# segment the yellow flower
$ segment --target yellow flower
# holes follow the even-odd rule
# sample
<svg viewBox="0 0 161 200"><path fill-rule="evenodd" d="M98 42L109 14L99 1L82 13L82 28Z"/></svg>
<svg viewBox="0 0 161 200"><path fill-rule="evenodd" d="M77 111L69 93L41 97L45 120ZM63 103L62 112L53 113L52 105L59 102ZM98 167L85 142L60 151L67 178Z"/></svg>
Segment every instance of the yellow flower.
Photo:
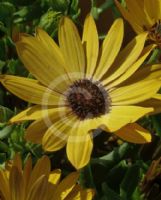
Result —
<svg viewBox="0 0 161 200"><path fill-rule="evenodd" d="M149 132L133 122L146 115L154 111L152 102L148 108L148 101L156 94L160 87L161 83L159 79L161 72L160 67L155 68L151 65L145 73L143 69L138 70L139 66L143 63L155 45L149 45L143 50L147 34L145 33L141 34L136 37L119 53L122 44L124 32L123 23L122 19L117 19L113 24L103 42L102 46L99 49L99 44L98 35L95 23L92 16L88 15L85 20L82 41L75 26L69 18L65 17L61 20L59 28L59 47L46 32L38 28L35 36L21 34L19 39L16 43L17 52L25 66L37 80L26 78L7 75L0 75L0 82L11 92L24 100L37 105L33 106L13 117L10 121L12 123L28 120L35 120L28 128L26 132L26 139L36 143L42 143L44 150L51 152L61 149L67 144L66 150L68 158L72 164L78 169L83 167L89 162L93 146L92 137L92 130L100 127L109 132L114 132L120 137L130 142L139 143L151 142L151 136ZM146 101L146 107L143 106ZM142 103L142 105L137 104Z"/></svg>
<svg viewBox="0 0 161 200"><path fill-rule="evenodd" d="M137 34L147 31L148 33L148 38L153 41L158 45L161 46L161 1L159 0L125 0L126 4L126 8L121 5L118 1L119 0L115 0L117 6L124 17L131 25Z"/></svg>
<svg viewBox="0 0 161 200"><path fill-rule="evenodd" d="M22 162L19 155L16 155L11 165L5 169L0 169L0 200L34 200L38 199L45 200L76 200L82 199L87 200L91 200L95 192L91 189L83 189L77 184L76 184L79 176L79 172L74 172L70 174L60 182L61 170L58 169L51 172L50 160L46 155L39 159L32 170L32 161L30 157L26 162L24 168L22 166Z"/></svg>

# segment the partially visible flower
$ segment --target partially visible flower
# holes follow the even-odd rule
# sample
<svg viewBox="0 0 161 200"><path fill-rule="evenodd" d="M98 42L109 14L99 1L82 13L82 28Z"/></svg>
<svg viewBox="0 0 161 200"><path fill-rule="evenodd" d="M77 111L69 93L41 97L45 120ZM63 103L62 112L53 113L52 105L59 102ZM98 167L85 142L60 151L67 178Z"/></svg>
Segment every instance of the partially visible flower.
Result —
<svg viewBox="0 0 161 200"><path fill-rule="evenodd" d="M39 199L44 200L77 200L81 199L86 200L90 200L93 198L94 192L92 189L82 189L77 183L78 178L80 173L74 172L70 174L60 182L61 170L58 169L51 172L50 161L48 157L44 156L37 161L36 165L32 169L32 162L30 157L22 168L22 162L19 155L17 154L14 159L12 164L11 164L4 169L0 169L0 200L35 200Z"/></svg>
<svg viewBox="0 0 161 200"><path fill-rule="evenodd" d="M145 199L148 200L160 200L161 198L161 186L160 188L161 180L161 156L158 160L154 160L151 164L141 184L141 189L144 194Z"/></svg>
<svg viewBox="0 0 161 200"><path fill-rule="evenodd" d="M131 25L137 34L147 31L148 33L148 38L154 42L158 45L161 46L161 1L159 0L125 0L126 4L126 8L121 5L118 0L115 0L117 6L124 17Z"/></svg>
<svg viewBox="0 0 161 200"><path fill-rule="evenodd" d="M62 148L67 144L67 156L71 163L78 169L83 167L89 162L93 146L92 135L92 130L100 127L109 132L115 132L118 136L127 141L135 143L145 143L151 141L151 136L149 132L138 125L134 123L140 118L154 111L153 104L151 100L160 88L161 84L160 78L161 70L160 66L156 69L152 66L147 67L146 72L143 68L139 69L156 45L150 45L144 48L147 33L142 33L136 37L119 53L123 41L124 29L122 19L117 19L113 24L103 42L102 46L99 48L99 40L96 26L92 16L88 15L85 20L82 39L82 41L73 22L67 16L61 19L59 27L59 47L46 32L39 28L36 31L35 37L30 35L22 34L16 44L18 54L25 66L37 80L26 78L7 75L0 75L0 82L11 92L21 98L29 102L37 105L33 106L13 117L10 121L12 123L28 120L36 120L28 127L25 138L35 143L41 143L44 149L49 152L56 151ZM149 107L147 100L151 103ZM143 105L145 101L147 108Z"/></svg>

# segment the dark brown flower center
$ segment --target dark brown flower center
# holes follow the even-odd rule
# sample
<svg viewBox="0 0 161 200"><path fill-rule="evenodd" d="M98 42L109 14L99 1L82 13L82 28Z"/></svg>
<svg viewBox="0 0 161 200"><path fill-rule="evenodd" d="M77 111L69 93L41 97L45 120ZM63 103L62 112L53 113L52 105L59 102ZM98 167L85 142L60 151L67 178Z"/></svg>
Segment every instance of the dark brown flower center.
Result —
<svg viewBox="0 0 161 200"><path fill-rule="evenodd" d="M154 41L159 45L161 45L161 20L159 20L150 28L149 33L149 39L153 40Z"/></svg>
<svg viewBox="0 0 161 200"><path fill-rule="evenodd" d="M78 118L82 120L92 118L98 117L108 112L110 108L110 102L111 104L110 98L107 92L101 84L97 82L93 82L90 80L86 79L82 79L82 80L75 81L70 87L67 92L66 94L68 103L73 112L78 116Z"/></svg>

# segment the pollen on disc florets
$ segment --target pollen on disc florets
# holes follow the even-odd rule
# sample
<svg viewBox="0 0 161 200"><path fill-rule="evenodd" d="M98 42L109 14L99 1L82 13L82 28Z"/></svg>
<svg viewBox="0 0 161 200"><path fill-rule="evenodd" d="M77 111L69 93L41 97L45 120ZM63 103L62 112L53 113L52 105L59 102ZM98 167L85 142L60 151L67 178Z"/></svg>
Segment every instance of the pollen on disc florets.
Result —
<svg viewBox="0 0 161 200"><path fill-rule="evenodd" d="M99 82L93 82L90 80L86 79L83 79L75 81L72 85L71 85L66 93L67 98L67 102L69 106L72 110L77 116L80 120L89 119L93 118L98 117L108 112L109 112L110 106L111 101L108 93L104 88Z"/></svg>

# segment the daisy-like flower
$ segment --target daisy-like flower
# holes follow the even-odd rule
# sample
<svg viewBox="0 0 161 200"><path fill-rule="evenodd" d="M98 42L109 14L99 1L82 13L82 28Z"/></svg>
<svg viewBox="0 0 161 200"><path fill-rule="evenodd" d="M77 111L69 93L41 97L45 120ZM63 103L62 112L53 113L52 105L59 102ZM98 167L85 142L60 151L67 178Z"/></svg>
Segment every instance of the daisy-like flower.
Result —
<svg viewBox="0 0 161 200"><path fill-rule="evenodd" d="M146 115L154 111L152 99L159 89L161 84L160 78L161 68L154 66L149 66L149 71L138 70L139 66L143 63L155 45L149 45L143 50L147 34L146 32L136 37L119 53L122 44L124 32L122 19L118 19L114 22L100 48L96 26L92 16L88 15L85 20L82 41L74 24L68 17L64 17L60 22L59 29L59 47L46 32L38 28L35 36L21 34L19 39L16 43L17 52L25 66L37 80L26 78L7 75L0 75L0 82L11 92L24 100L37 105L32 106L11 119L10 123L20 122L26 120L36 120L28 127L25 138L35 143L41 143L45 151L51 152L61 149L67 144L66 150L68 158L74 167L78 169L83 167L89 162L93 146L92 137L92 130L100 127L109 132L113 132L126 141L137 143L145 143L151 141L151 136L149 132L133 122ZM144 101L146 105L144 108Z"/></svg>
<svg viewBox="0 0 161 200"><path fill-rule="evenodd" d="M136 33L138 33L138 34L143 32L146 31L148 32L148 37L151 41L155 42L158 46L161 46L161 1L159 0L125 0L126 4L126 8L121 5L118 0L115 0L116 4L123 16L130 24L133 28Z"/></svg>
<svg viewBox="0 0 161 200"><path fill-rule="evenodd" d="M39 159L32 170L32 161L30 157L22 168L22 162L20 156L16 155L12 163L5 169L0 169L0 200L34 200L38 199L45 200L77 200L81 199L90 200L94 197L94 191L91 189L82 189L77 183L78 178L80 173L74 172L68 175L67 177L60 181L61 172L62 171L58 169L51 172L50 160L46 155Z"/></svg>

